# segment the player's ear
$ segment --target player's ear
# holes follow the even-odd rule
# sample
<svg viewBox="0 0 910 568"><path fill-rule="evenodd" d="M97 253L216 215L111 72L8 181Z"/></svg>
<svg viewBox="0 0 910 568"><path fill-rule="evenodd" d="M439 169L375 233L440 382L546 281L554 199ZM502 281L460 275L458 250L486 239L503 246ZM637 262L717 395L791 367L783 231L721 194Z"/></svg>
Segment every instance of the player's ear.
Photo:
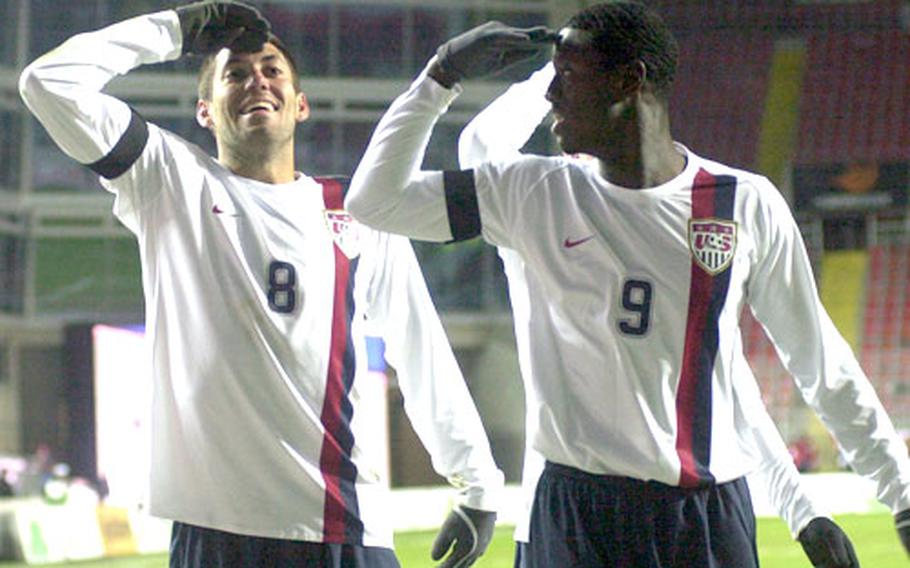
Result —
<svg viewBox="0 0 910 568"><path fill-rule="evenodd" d="M308 119L310 112L310 107L306 95L301 91L296 94L297 114L296 118L297 122L302 122Z"/></svg>
<svg viewBox="0 0 910 568"><path fill-rule="evenodd" d="M639 59L632 62L621 65L617 68L616 80L620 91L624 97L631 96L645 88L645 83L648 79L648 69L644 62Z"/></svg>
<svg viewBox="0 0 910 568"><path fill-rule="evenodd" d="M214 126L209 106L209 102L202 99L198 99L196 107L196 119L198 124L204 128L211 130Z"/></svg>
<svg viewBox="0 0 910 568"><path fill-rule="evenodd" d="M625 93L630 94L634 92L639 91L643 88L647 80L647 66L640 60L636 60L628 65L625 71L622 75L622 86Z"/></svg>

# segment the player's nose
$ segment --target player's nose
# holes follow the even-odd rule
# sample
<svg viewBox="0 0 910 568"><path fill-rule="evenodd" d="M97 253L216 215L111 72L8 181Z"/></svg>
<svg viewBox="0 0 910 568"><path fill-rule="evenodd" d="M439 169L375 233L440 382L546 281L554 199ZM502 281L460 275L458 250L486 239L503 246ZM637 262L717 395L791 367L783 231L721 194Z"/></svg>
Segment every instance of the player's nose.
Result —
<svg viewBox="0 0 910 568"><path fill-rule="evenodd" d="M268 77L259 69L254 68L250 75L248 83L248 87L252 89L267 89L269 85Z"/></svg>
<svg viewBox="0 0 910 568"><path fill-rule="evenodd" d="M551 81L545 93L545 99L552 104L557 101L561 92L561 86L559 83L559 78L557 74Z"/></svg>

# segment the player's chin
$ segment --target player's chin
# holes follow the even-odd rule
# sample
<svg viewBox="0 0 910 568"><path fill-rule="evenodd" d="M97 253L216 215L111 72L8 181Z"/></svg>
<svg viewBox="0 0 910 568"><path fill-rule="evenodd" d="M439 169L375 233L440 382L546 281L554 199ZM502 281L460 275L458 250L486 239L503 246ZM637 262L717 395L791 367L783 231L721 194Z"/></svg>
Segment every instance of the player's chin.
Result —
<svg viewBox="0 0 910 568"><path fill-rule="evenodd" d="M570 130L566 126L565 121L560 120L553 123L551 130L556 139L557 142L564 152L568 154L578 153L577 144L573 143L573 138Z"/></svg>
<svg viewBox="0 0 910 568"><path fill-rule="evenodd" d="M242 130L251 133L262 133L280 130L280 126L277 120L272 117L266 116L255 116L241 122L240 126Z"/></svg>
<svg viewBox="0 0 910 568"><path fill-rule="evenodd" d="M559 146L565 154L575 154L581 152L580 147L572 141L571 137L562 136L557 134L556 136L556 140Z"/></svg>
<svg viewBox="0 0 910 568"><path fill-rule="evenodd" d="M274 118L272 114L261 112L259 113L253 113L242 115L240 119L241 123L249 127L250 126L265 125L273 122Z"/></svg>

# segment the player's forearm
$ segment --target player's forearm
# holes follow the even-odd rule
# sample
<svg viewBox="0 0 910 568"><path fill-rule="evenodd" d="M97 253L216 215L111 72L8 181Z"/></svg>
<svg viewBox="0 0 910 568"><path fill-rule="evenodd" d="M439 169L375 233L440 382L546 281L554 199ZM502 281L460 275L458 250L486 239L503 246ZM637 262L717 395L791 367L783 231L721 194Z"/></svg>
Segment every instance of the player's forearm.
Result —
<svg viewBox="0 0 910 568"><path fill-rule="evenodd" d="M382 303L370 315L381 328L386 344L386 357L397 371L408 417L431 458L434 469L460 491L462 504L476 509L495 510L503 481L503 475L495 464L483 426L420 272L417 262L405 238L395 237L399 253L393 255L396 261L385 272L376 295Z"/></svg>
<svg viewBox="0 0 910 568"><path fill-rule="evenodd" d="M903 440L899 436L873 388L852 353L851 349L830 320L820 303L816 302L812 305L778 305L775 310L789 312L793 319L790 324L799 330L801 344L798 352L785 354L788 370L794 374L804 399L817 413L835 438L845 459L857 473L875 481L879 500L896 512L910 507L910 463Z"/></svg>
<svg viewBox="0 0 910 568"><path fill-rule="evenodd" d="M840 446L842 455L856 473L875 481L878 500L890 508L895 514L910 507L910 460L907 455L906 445L897 432L873 389L864 376L849 378L835 388L826 387L813 406L831 431Z"/></svg>
<svg viewBox="0 0 910 568"><path fill-rule="evenodd" d="M750 486L762 488L766 494L770 504L787 525L793 537L796 538L805 526L814 518L821 516L830 517L830 511L814 503L803 486L800 475L784 442L771 418L766 412L756 387L754 395L758 400L749 418L749 437L759 452L758 467L750 473L749 480ZM741 397L747 394L741 391Z"/></svg>
<svg viewBox="0 0 910 568"><path fill-rule="evenodd" d="M788 453L784 457L766 456L759 468L750 475L750 482L765 487L770 504L787 525L793 537L796 538L805 526L814 518L822 516L830 518L830 511L821 508L812 501L801 482L800 475Z"/></svg>
<svg viewBox="0 0 910 568"><path fill-rule="evenodd" d="M780 501L776 506L779 514L787 525L794 539L796 539L805 527L814 519L819 517L832 518L832 513L827 509L820 509L816 503L811 500L799 486L786 485L779 497Z"/></svg>
<svg viewBox="0 0 910 568"><path fill-rule="evenodd" d="M353 177L345 202L346 209L360 222L378 229L426 240L445 241L451 238L446 216L441 172L421 172L420 167L434 125L458 94L460 87L448 91L423 72L406 92L394 101L377 126L366 151Z"/></svg>
<svg viewBox="0 0 910 568"><path fill-rule="evenodd" d="M800 348L798 353L784 352L788 370L795 376L803 397L821 418L836 440L845 459L857 473L876 481L878 499L896 512L910 507L910 465L905 446L850 349L819 304L814 309L779 303L774 309L794 316L790 323L799 333Z"/></svg>
<svg viewBox="0 0 910 568"><path fill-rule="evenodd" d="M875 481L878 486L877 495L880 501L890 507L894 513L910 507L910 463L904 442L897 433L872 386L863 372L852 351L831 320L818 298L808 257L801 243L796 225L780 205L780 224L771 230L779 235L773 239L783 244L769 246L771 262L759 264L756 270L756 283L751 292L750 302L757 317L763 323L788 370L795 378L803 397L819 416L836 439L844 457L857 473ZM786 283L774 286L764 283Z"/></svg>
<svg viewBox="0 0 910 568"><path fill-rule="evenodd" d="M434 469L459 491L461 503L470 507L485 510L496 510L504 476L495 464L481 420L441 327L423 324L419 331L424 335L408 334L399 345L407 347L407 353L393 349L387 353L396 363L390 361L397 370L408 416L431 458Z"/></svg>
<svg viewBox="0 0 910 568"><path fill-rule="evenodd" d="M513 85L484 109L466 125L459 138L459 163L462 168L472 168L484 162L503 160L515 155L528 140L549 110L551 105L545 99L546 90L553 76L552 63L535 72L528 80Z"/></svg>
<svg viewBox="0 0 910 568"><path fill-rule="evenodd" d="M164 11L123 21L97 31L76 35L27 66L20 77L19 86L21 97L58 145L71 157L82 163L89 164L107 155L120 139L130 123L132 113L126 104L100 92L114 77L124 74L141 65L166 61L178 57L181 50L181 36L177 14L172 11Z"/></svg>

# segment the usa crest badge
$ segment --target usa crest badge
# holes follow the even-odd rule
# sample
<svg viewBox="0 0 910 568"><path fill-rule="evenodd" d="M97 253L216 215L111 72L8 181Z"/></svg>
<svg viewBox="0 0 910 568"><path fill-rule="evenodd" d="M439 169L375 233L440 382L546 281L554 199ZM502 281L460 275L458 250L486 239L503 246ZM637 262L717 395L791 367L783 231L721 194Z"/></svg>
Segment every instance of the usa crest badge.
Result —
<svg viewBox="0 0 910 568"><path fill-rule="evenodd" d="M324 213L326 224L330 234L335 244L342 252L347 257L352 260L360 255L359 226L350 214L344 210L325 210Z"/></svg>
<svg viewBox="0 0 910 568"><path fill-rule="evenodd" d="M697 264L709 274L714 275L724 271L730 264L733 258L737 242L737 224L733 221L710 218L706 219L690 219L688 229L688 238L690 251Z"/></svg>

